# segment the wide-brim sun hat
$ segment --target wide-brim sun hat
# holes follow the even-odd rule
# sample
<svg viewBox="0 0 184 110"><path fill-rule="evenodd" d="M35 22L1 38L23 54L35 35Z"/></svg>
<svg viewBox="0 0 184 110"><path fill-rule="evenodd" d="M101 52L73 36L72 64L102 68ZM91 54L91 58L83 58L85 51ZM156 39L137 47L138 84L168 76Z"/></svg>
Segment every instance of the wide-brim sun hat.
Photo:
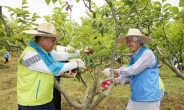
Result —
<svg viewBox="0 0 184 110"><path fill-rule="evenodd" d="M39 25L37 29L38 30L27 30L23 31L24 33L37 36L50 37L60 38L61 36L56 34L56 30L54 25L50 23L46 22L44 22L40 24Z"/></svg>
<svg viewBox="0 0 184 110"><path fill-rule="evenodd" d="M145 36L144 37L139 29L132 28L134 29L129 29L129 30L127 35L122 37L118 39L118 43L120 44L127 45L126 40L127 37L135 36L139 36L143 38L144 42L144 44L148 44L152 42L153 41L151 37Z"/></svg>

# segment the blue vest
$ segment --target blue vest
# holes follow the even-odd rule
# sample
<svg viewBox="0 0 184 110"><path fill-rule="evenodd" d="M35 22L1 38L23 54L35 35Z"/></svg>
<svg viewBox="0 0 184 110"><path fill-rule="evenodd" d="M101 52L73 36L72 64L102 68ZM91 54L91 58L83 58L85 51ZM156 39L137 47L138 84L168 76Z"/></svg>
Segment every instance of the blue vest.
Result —
<svg viewBox="0 0 184 110"><path fill-rule="evenodd" d="M130 80L131 94L130 99L133 101L151 101L156 101L161 99L161 93L159 89L159 80L158 67L158 63L157 61L155 65L151 67L146 69L140 73L136 75L132 76L130 76ZM136 62L142 54L147 48L144 46L142 46L142 47L136 55L134 59L133 55L130 55L130 59L129 66L130 66Z"/></svg>

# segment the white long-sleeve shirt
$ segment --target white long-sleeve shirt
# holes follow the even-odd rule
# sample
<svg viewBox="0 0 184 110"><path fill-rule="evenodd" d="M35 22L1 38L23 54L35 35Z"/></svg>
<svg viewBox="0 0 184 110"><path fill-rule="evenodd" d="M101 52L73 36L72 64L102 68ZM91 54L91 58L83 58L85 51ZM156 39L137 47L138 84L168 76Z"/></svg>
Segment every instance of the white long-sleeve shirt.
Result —
<svg viewBox="0 0 184 110"><path fill-rule="evenodd" d="M154 64L155 66L156 60L154 53L150 50L148 49L146 50L145 50L138 60L132 65L128 67L122 67L118 69L118 73L119 75L118 80L119 80L121 84L123 84L131 79L127 78L130 76L136 75L140 73L147 68L152 67ZM140 50L138 50L135 54L139 51Z"/></svg>
<svg viewBox="0 0 184 110"><path fill-rule="evenodd" d="M25 63L22 63L23 65L32 70L36 70L37 71L46 73L51 74L53 73L49 70L49 69L45 64L43 60L40 57L37 52L28 52L23 56L22 61L23 62ZM50 52L55 62L62 61L67 61L68 59L68 58L77 56L77 54L73 54L65 53L57 52L53 50L53 51ZM76 61L72 61L65 63L63 67L56 75L57 76L64 74L64 72L71 70L75 68L77 68L77 64Z"/></svg>

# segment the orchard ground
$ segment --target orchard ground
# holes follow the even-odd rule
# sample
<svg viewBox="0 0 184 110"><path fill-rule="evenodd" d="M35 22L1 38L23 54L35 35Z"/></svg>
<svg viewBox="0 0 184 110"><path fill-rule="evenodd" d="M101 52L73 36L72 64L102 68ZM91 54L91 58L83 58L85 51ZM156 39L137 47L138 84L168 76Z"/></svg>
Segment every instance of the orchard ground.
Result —
<svg viewBox="0 0 184 110"><path fill-rule="evenodd" d="M16 91L17 62L18 58L13 58L11 57L8 64L4 64L5 59L4 61L3 56L0 59L0 110L17 110ZM184 110L184 87L183 83L184 81L176 76L170 69L163 65L160 69L160 76L162 79L165 85L165 95L161 102L161 110ZM129 99L129 94L130 92L129 85L118 85L113 88L113 90L108 97L107 95L107 97L94 109L97 110L125 110L127 104ZM75 78L68 79L66 78L62 78L61 81L61 86L67 91L70 96L74 101L81 102L85 93L85 88L81 82L80 82ZM77 109L71 107L66 101L63 96L62 98L62 106L63 110L75 110ZM84 76L88 81L86 82L91 82L92 84L92 79L88 73L85 73ZM105 77L101 75L100 74L100 79L105 79Z"/></svg>

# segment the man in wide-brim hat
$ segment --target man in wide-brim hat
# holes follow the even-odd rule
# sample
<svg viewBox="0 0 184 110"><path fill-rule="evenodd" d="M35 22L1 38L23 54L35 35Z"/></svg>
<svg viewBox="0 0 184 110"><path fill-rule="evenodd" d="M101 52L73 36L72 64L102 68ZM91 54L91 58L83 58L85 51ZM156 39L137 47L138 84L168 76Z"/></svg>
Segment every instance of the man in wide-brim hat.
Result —
<svg viewBox="0 0 184 110"><path fill-rule="evenodd" d="M118 69L114 69L114 75L119 77L115 78L115 83L119 84L123 84L130 83L131 93L129 101L126 110L159 110L160 107L161 93L159 89L159 82L158 63L157 58L151 50L144 46L144 44L148 44L152 42L152 41L151 37L145 36L142 35L140 30L138 29L130 29L127 35L122 37L118 39L118 43L120 44L127 45L131 52L130 59L128 66L129 67L122 67Z"/></svg>
<svg viewBox="0 0 184 110"><path fill-rule="evenodd" d="M56 30L54 25L50 23L46 22L43 23L42 23L38 26L37 30L27 30L22 32L35 36L35 40L33 42L31 39L28 45L24 50L21 55L18 61L17 83L17 97L18 109L21 110L55 110L52 100L53 98L54 76L55 75L60 75L64 74L64 72L74 69L78 67L81 68L85 68L84 63L84 62L76 60L71 61L66 63L60 62L58 61L65 61L70 57L72 56L69 55L60 53L53 50L53 48L56 43L56 38L59 38L60 36L56 34Z"/></svg>
<svg viewBox="0 0 184 110"><path fill-rule="evenodd" d="M138 29L131 29L129 30L127 35L122 37L118 39L118 43L121 44L127 45L126 39L131 38L137 39L138 37L141 41L143 46L144 43L144 45L148 44L152 42L152 38L147 36L144 36L142 35L140 30Z"/></svg>

